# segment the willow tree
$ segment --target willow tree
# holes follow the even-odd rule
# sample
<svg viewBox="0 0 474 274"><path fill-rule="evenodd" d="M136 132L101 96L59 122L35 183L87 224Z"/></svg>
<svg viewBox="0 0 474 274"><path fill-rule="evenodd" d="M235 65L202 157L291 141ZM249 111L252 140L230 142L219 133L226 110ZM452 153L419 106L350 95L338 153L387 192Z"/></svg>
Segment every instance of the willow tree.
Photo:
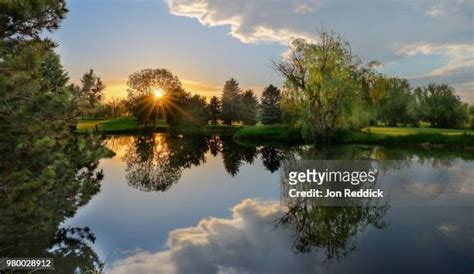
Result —
<svg viewBox="0 0 474 274"><path fill-rule="evenodd" d="M289 53L278 63L274 63L274 67L285 79L284 91L282 97L282 103L283 111L291 114L293 119L302 129L302 133L305 138L317 142L333 142L339 140L349 130L353 128L359 128L368 122L371 112L367 111L368 105L368 90L365 81L365 74L370 70L364 67L358 58L352 54L349 44L340 37L332 33L322 32L318 43L310 43L302 39L298 39L292 42Z"/></svg>

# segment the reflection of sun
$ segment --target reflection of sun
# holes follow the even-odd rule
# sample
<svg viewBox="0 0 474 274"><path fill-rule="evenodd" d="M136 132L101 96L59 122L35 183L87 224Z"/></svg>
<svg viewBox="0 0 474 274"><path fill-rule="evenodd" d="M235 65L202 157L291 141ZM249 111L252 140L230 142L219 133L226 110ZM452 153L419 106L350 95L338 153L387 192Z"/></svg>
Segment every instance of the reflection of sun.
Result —
<svg viewBox="0 0 474 274"><path fill-rule="evenodd" d="M155 97L157 98L161 98L163 95L163 91L160 89L155 89L153 92Z"/></svg>

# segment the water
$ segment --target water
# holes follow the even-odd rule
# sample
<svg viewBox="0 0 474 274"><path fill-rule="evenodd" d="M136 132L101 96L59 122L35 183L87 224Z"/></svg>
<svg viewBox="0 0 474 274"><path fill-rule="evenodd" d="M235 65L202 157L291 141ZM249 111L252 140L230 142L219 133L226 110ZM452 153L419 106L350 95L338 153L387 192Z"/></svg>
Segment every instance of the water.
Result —
<svg viewBox="0 0 474 274"><path fill-rule="evenodd" d="M112 136L107 139L107 146L117 153L115 157L101 160L99 167L104 173L101 189L90 201L62 224L63 228L88 228L95 237L94 241L80 240L82 250L67 260L56 259L57 263L68 264L68 270L84 264L90 266L94 260L105 262L104 271L112 273L396 273L471 273L474 269L474 153L467 151L387 148L368 146L302 147L268 146L253 147L239 145L227 137L191 137L157 134L153 136ZM394 197L377 207L319 207L308 203L289 206L286 202L281 178L283 169L291 163L298 164L310 160L376 160L385 169L376 182L389 188ZM52 253L59 248L57 244L48 248Z"/></svg>

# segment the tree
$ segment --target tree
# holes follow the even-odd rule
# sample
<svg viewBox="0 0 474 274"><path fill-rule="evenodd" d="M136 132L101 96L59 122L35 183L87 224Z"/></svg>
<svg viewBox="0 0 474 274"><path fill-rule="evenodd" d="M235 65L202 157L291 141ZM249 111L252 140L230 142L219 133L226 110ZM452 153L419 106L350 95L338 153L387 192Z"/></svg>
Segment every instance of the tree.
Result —
<svg viewBox="0 0 474 274"><path fill-rule="evenodd" d="M105 86L100 78L101 77L96 76L93 69L90 69L88 72L84 73L80 80L81 84L82 85L78 86L73 85L72 87L79 98L78 105L82 115L87 116L93 116L94 118L98 117L101 110L102 104L101 104L104 97L104 92Z"/></svg>
<svg viewBox="0 0 474 274"><path fill-rule="evenodd" d="M0 1L0 39L5 40L16 40L16 41L34 38L39 38L39 36L44 30L51 31L58 29L60 23L68 11L66 7L66 0L48 0L44 1L30 0L24 0L22 1Z"/></svg>
<svg viewBox="0 0 474 274"><path fill-rule="evenodd" d="M237 81L233 78L229 79L231 80L226 81L223 90L221 101L221 111L220 118L223 120L224 124L231 125L232 121L236 121L240 120L241 108L241 102L240 97L242 92Z"/></svg>
<svg viewBox="0 0 474 274"><path fill-rule="evenodd" d="M44 60L40 66L40 69L42 77L42 84L45 91L51 91L54 93L59 92L59 89L64 88L69 80L69 77L67 73L64 69L60 62L60 59L58 55L52 52L45 56Z"/></svg>
<svg viewBox="0 0 474 274"><path fill-rule="evenodd" d="M151 120L156 127L156 119L161 116L171 125L177 125L182 118L182 116L185 111L183 103L188 95L184 90L179 79L166 69L144 69L130 75L127 83L128 87L127 105L129 106L129 110L133 113L135 117L141 116L141 121L145 124ZM164 93L159 99L153 94L155 90L160 90ZM138 109L137 106L145 107L143 109Z"/></svg>
<svg viewBox="0 0 474 274"><path fill-rule="evenodd" d="M126 101L123 99L112 97L112 98L105 102L104 106L103 107L105 116L114 118L114 119L118 117L123 116L126 114Z"/></svg>
<svg viewBox="0 0 474 274"><path fill-rule="evenodd" d="M417 88L415 92L420 104L421 114L422 120L430 123L432 127L449 128L458 128L466 125L469 119L468 108L467 104L462 103L459 96L455 95L453 88L445 84L429 84L427 87Z"/></svg>
<svg viewBox="0 0 474 274"><path fill-rule="evenodd" d="M406 79L394 78L390 78L379 76L375 82L372 93L377 108L378 118L388 126L395 127L400 123L405 124L417 124L418 118L416 114L416 105L410 105L415 103L415 99L408 82Z"/></svg>
<svg viewBox="0 0 474 274"><path fill-rule="evenodd" d="M269 86L264 89L261 100L261 112L262 110L261 118L261 122L266 125L276 123L280 123L282 118L282 113L280 108L281 94L280 90L276 87L270 84Z"/></svg>
<svg viewBox="0 0 474 274"><path fill-rule="evenodd" d="M208 124L209 116L208 107L204 96L194 95L192 96L187 96L184 104L186 111L181 123L194 126L202 126Z"/></svg>
<svg viewBox="0 0 474 274"><path fill-rule="evenodd" d="M320 36L319 43L313 44L301 39L294 40L290 48L290 54L279 63L274 63L274 67L285 79L285 107L289 108L296 117L296 121L302 128L302 134L308 140L326 143L340 140L349 129L357 129L369 123L369 112L365 111L369 106L367 99L367 90L364 85L364 76L369 69L362 66L360 60L352 54L348 43L340 37L331 33L323 32Z"/></svg>
<svg viewBox="0 0 474 274"><path fill-rule="evenodd" d="M474 129L474 105L470 105L469 107L470 119L470 125L471 129Z"/></svg>
<svg viewBox="0 0 474 274"><path fill-rule="evenodd" d="M101 265L100 260L88 243L94 241L94 235L86 228L60 228L67 218L71 218L79 208L88 202L94 194L98 192L103 174L97 168L99 159L108 154L99 138L86 134L79 136L73 133L73 129L77 123L77 97L71 88L67 87L68 76L61 64L59 56L53 51L54 45L51 41L41 38L40 34L56 29L66 12L65 1L51 0L40 1L32 0L23 1L0 1L0 130L2 137L0 145L0 216L2 223L0 230L0 246L9 248L1 250L12 256L23 257L27 256L54 257L57 270L62 273L100 269Z"/></svg>
<svg viewBox="0 0 474 274"><path fill-rule="evenodd" d="M257 116L258 106L259 108L258 100L256 96L253 91L254 90L249 89L244 92L241 96L241 105L240 116L243 123L243 124L248 125L255 125L257 122Z"/></svg>
<svg viewBox="0 0 474 274"><path fill-rule="evenodd" d="M221 107L219 99L215 96L213 96L210 101L209 108L209 112L211 123L211 124L216 125L217 125L219 116L220 116L221 111Z"/></svg>

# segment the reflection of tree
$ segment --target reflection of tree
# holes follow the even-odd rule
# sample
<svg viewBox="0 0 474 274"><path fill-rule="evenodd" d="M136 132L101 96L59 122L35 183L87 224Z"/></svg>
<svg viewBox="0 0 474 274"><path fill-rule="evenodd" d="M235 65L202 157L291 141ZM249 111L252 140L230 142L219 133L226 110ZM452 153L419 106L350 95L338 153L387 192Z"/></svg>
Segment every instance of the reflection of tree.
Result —
<svg viewBox="0 0 474 274"><path fill-rule="evenodd" d="M387 225L381 220L387 211L389 206L357 206L351 207L347 206L343 207L327 206L312 206L310 201L308 200L299 204L290 206L284 216L279 220L279 224L285 227L289 227L295 232L295 242L294 247L297 252L309 252L314 248L321 248L325 250L327 259L339 259L355 249L356 245L357 235L369 225L382 229Z"/></svg>
<svg viewBox="0 0 474 274"><path fill-rule="evenodd" d="M380 205L371 199L341 198L335 200L316 198L290 198L286 195L290 186L283 180L282 187L285 201L288 207L287 212L278 221L279 225L292 229L295 234L294 248L298 252L310 252L314 249L324 249L327 259L338 259L348 254L356 248L358 234L370 225L382 230L386 225L382 220L389 207L386 203ZM342 171L368 171L371 167L371 161L365 161L370 159L371 151L364 148L352 146L345 147L330 147L320 148L310 147L302 148L296 157L291 157L283 163L283 171L287 174L291 171L302 171L315 168L319 170ZM348 188L355 190L369 187L368 183L353 185L340 182L327 182L319 186L308 184L299 184L291 187L300 190L307 190L311 188L319 188L324 194L326 189L337 190ZM374 187L375 182L370 185Z"/></svg>
<svg viewBox="0 0 474 274"><path fill-rule="evenodd" d="M130 185L143 191L164 191L179 180L183 169L199 165L206 161L204 156L208 149L206 139L202 136L194 136L191 138L180 136L172 136L164 134L156 134L158 135L142 136L137 137L133 146L130 146L125 158L127 164L126 173L126 177Z"/></svg>
<svg viewBox="0 0 474 274"><path fill-rule="evenodd" d="M252 164L257 153L257 149L255 147L243 146L238 144L233 141L232 136L221 136L222 149L221 151L223 159L224 166L226 170L231 176L235 176L239 171L240 167L244 161L248 163Z"/></svg>
<svg viewBox="0 0 474 274"><path fill-rule="evenodd" d="M208 140L209 147L211 154L215 157L222 148L221 149L221 144L219 136L215 135L212 135Z"/></svg>
<svg viewBox="0 0 474 274"><path fill-rule="evenodd" d="M0 220L0 257L51 257L55 259L55 269L61 273L73 273L77 270L84 272L88 270L100 270L103 266L90 244L96 240L93 234L88 228L65 228L60 225L68 218L74 216L78 208L88 203L93 196L100 190L100 183L103 177L102 171L97 170L98 160L107 154L97 139L73 137L62 150L51 150L49 157L61 157L60 167L53 172L49 172L49 178L41 177L31 180L0 184ZM21 165L10 165L12 169L0 171L0 177L5 178L30 173ZM42 156L38 154L38 159L30 159L31 162L42 161ZM87 142L87 147L83 146Z"/></svg>
<svg viewBox="0 0 474 274"><path fill-rule="evenodd" d="M286 154L284 150L279 148L268 146L263 146L259 151L261 154L262 162L265 167L272 173L276 171L280 168L281 162L285 157Z"/></svg>

